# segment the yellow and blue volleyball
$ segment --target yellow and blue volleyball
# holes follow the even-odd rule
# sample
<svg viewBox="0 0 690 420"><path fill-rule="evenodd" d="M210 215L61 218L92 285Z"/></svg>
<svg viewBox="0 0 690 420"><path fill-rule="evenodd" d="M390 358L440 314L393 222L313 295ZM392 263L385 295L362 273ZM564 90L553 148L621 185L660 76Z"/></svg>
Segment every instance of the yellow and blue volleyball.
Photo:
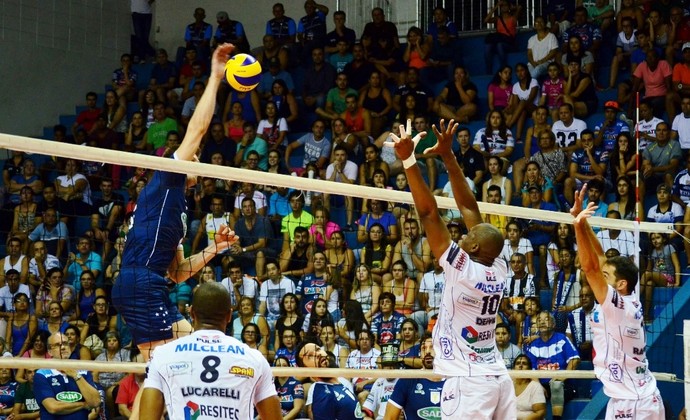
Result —
<svg viewBox="0 0 690 420"><path fill-rule="evenodd" d="M252 56L244 53L240 53L230 58L226 64L226 79L232 88L240 92L247 92L252 90L259 84L262 70L260 63Z"/></svg>

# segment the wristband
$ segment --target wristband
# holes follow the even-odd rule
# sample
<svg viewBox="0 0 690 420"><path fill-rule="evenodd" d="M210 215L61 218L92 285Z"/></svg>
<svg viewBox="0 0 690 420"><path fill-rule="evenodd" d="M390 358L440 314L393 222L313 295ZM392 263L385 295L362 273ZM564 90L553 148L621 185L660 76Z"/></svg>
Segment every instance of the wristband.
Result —
<svg viewBox="0 0 690 420"><path fill-rule="evenodd" d="M402 161L402 162L404 169L407 169L411 167L416 164L416 158L413 152L409 157Z"/></svg>

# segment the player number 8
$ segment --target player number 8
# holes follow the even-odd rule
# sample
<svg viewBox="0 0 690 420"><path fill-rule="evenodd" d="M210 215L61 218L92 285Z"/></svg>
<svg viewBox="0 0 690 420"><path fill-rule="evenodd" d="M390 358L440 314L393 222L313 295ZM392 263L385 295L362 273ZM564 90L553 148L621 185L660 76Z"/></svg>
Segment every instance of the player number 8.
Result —
<svg viewBox="0 0 690 420"><path fill-rule="evenodd" d="M219 373L216 368L220 365L220 358L216 356L207 356L202 360L202 365L205 369L201 372L200 377L201 381L208 383L212 383L216 381L219 377Z"/></svg>

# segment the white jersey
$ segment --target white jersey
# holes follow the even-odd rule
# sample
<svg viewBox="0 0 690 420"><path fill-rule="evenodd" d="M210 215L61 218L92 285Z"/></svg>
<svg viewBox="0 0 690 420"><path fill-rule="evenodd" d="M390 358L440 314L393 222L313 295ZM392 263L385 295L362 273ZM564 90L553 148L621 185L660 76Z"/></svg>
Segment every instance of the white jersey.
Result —
<svg viewBox="0 0 690 420"><path fill-rule="evenodd" d="M209 244L214 243L215 239L215 235L222 225L229 226L231 225L231 221L232 213L226 211L222 216L218 217L214 217L213 213L209 213L204 217L205 222L204 224Z"/></svg>
<svg viewBox="0 0 690 420"><path fill-rule="evenodd" d="M371 390L366 399L363 408L371 411L374 415L374 420L383 420L387 404L389 399L392 394L398 379L399 378L379 378L372 386Z"/></svg>
<svg viewBox="0 0 690 420"><path fill-rule="evenodd" d="M682 149L690 149L690 118L685 117L684 113L679 113L674 119L672 123L672 130L678 133L678 140Z"/></svg>
<svg viewBox="0 0 690 420"><path fill-rule="evenodd" d="M656 138L656 128L658 124L664 121L654 116L650 121L643 120L638 123L636 127L640 134L639 143L639 148L640 152L646 149L646 148L652 141L642 137L642 134L647 134L655 138Z"/></svg>
<svg viewBox="0 0 690 420"><path fill-rule="evenodd" d="M593 363L596 376L602 381L605 394L612 398L637 400L648 397L657 392L656 381L649 371L646 355L646 343L642 307L635 293L625 296L621 295L609 285L605 300L594 309L590 316L590 322L593 334Z"/></svg>
<svg viewBox="0 0 690 420"><path fill-rule="evenodd" d="M447 282L444 288L441 308L433 333L434 348L436 355L434 362L434 373L447 376L471 377L485 375L507 374L507 370L496 345L494 332L497 312L505 287L507 268L504 260L500 258L495 259L492 266L486 266L471 260L470 256L456 244L452 242L439 259L439 263L444 269Z"/></svg>
<svg viewBox="0 0 690 420"><path fill-rule="evenodd" d="M556 145L561 148L568 147L575 145L581 134L587 127L586 123L582 120L574 118L572 123L567 128L561 120L555 122L552 127L552 131L556 138Z"/></svg>
<svg viewBox="0 0 690 420"><path fill-rule="evenodd" d="M223 418L230 419L254 419L254 406L267 398L277 395L268 363L259 351L250 348L236 339L215 330L199 330L190 335L158 347L154 351L148 366L144 388L158 389L164 397L169 417L173 419L193 418L198 420Z"/></svg>

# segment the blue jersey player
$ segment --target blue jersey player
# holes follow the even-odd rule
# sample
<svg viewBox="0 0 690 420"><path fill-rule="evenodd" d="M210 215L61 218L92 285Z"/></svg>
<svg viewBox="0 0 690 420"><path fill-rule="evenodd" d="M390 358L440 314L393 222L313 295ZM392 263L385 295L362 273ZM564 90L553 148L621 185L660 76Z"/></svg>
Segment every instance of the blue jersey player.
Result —
<svg viewBox="0 0 690 420"><path fill-rule="evenodd" d="M123 254L120 275L112 290L113 302L131 330L136 343L147 360L152 349L158 345L190 333L192 328L179 312L175 303L169 300L166 276L177 283L187 280L204 266L217 254L229 248L237 239L232 231L226 226L221 226L215 237L215 241L202 251L185 259L180 242L185 237L186 221L186 209L185 192L188 182L187 175L161 171L157 171L140 194L131 220ZM234 47L230 43L218 47L214 53L211 74L204 92L191 119L184 139L173 155L176 160L194 161L202 138L206 132L214 112L217 89L225 73L225 65Z"/></svg>
<svg viewBox="0 0 690 420"><path fill-rule="evenodd" d="M330 378L313 378L314 382L309 389L306 404L309 415L313 420L351 420L364 418L364 413L357 398L351 389L345 386L336 377ZM323 368L336 367L330 365L326 352L316 344L306 342L298 346L296 359L298 367Z"/></svg>

